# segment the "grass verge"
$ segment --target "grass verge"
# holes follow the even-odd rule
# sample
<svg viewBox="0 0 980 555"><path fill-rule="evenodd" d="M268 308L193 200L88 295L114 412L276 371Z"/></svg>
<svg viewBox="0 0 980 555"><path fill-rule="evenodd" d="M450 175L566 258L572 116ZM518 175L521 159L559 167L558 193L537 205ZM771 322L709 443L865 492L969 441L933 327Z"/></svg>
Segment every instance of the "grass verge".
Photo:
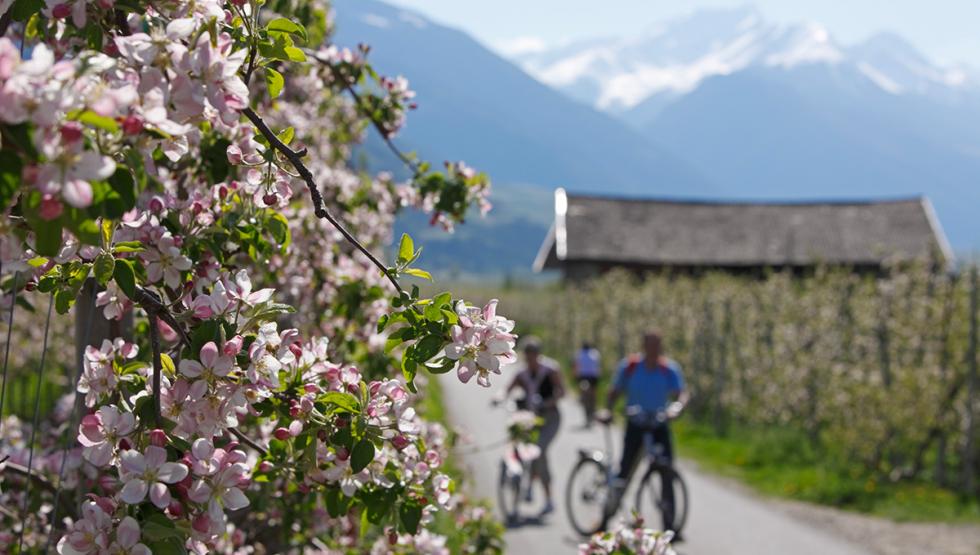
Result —
<svg viewBox="0 0 980 555"><path fill-rule="evenodd" d="M934 521L968 523L980 523L980 503L975 499L962 497L953 491L922 482L882 482L869 478L858 469L842 465L832 454L814 449L803 433L788 429L757 429L733 428L723 437L719 437L710 426L684 418L673 424L675 439L681 456L691 459L707 470L740 480L763 494L833 506L902 521Z"/></svg>
<svg viewBox="0 0 980 555"><path fill-rule="evenodd" d="M474 500L463 496L458 506L452 511L441 511L436 514L433 528L434 532L447 537L447 547L450 553L501 554L504 550L504 527L495 517L488 503L483 500ZM445 411L443 390L437 378L432 376L424 386L417 408L422 416L431 422L438 422L448 430L452 428ZM466 480L466 476L455 457L453 450L449 449L440 469L452 478L458 491Z"/></svg>

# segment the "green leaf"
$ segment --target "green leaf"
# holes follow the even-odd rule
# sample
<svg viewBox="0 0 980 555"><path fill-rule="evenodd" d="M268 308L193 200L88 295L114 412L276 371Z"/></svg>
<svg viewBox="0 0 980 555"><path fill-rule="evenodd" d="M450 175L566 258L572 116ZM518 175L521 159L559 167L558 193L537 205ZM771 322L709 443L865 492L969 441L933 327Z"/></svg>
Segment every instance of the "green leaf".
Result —
<svg viewBox="0 0 980 555"><path fill-rule="evenodd" d="M430 273L424 270L419 269L415 268L410 268L403 271L405 272L403 273L431 281L432 277Z"/></svg>
<svg viewBox="0 0 980 555"><path fill-rule="evenodd" d="M321 401L325 402L352 414L356 414L360 412L360 405L358 400L355 396L348 393L336 392L329 392L320 397Z"/></svg>
<svg viewBox="0 0 980 555"><path fill-rule="evenodd" d="M265 75L267 87L272 98L277 98L281 93L284 87L284 79L281 73L280 73L274 69L266 67L265 70Z"/></svg>
<svg viewBox="0 0 980 555"><path fill-rule="evenodd" d="M445 343L443 337L434 334L425 336L414 345L414 357L416 361L425 362L438 354L442 349Z"/></svg>
<svg viewBox="0 0 980 555"><path fill-rule="evenodd" d="M425 366L428 371L433 374L443 374L448 372L454 368L457 362L447 357L443 357L433 362L427 363Z"/></svg>
<svg viewBox="0 0 980 555"><path fill-rule="evenodd" d="M62 315L67 313L71 308L75 301L75 295L70 289L62 289L55 292L54 296L55 306L57 313Z"/></svg>
<svg viewBox="0 0 980 555"><path fill-rule="evenodd" d="M414 254L414 243L411 237L407 233L403 233L400 240L398 252L398 262L402 264L410 260Z"/></svg>
<svg viewBox="0 0 980 555"><path fill-rule="evenodd" d="M90 214L89 211L66 206L64 213L61 219L65 225L83 244L97 246L101 244L102 238L102 232L99 225L96 221ZM92 182L93 190L98 203L103 202L106 198L105 192L109 190L109 186L102 182Z"/></svg>
<svg viewBox="0 0 980 555"><path fill-rule="evenodd" d="M100 285L105 286L112 278L114 273L115 261L114 257L110 254L102 251L96 258L93 265L94 276Z"/></svg>
<svg viewBox="0 0 980 555"><path fill-rule="evenodd" d="M418 364L411 356L415 349L411 348L405 352L402 358L402 372L408 388L412 393L416 393L417 390L414 384L414 378L416 377Z"/></svg>
<svg viewBox="0 0 980 555"><path fill-rule="evenodd" d="M115 132L119 130L119 125L114 119L104 116L102 116L91 110L86 110L76 114L70 114L68 118L77 120L81 123L107 131L111 132Z"/></svg>
<svg viewBox="0 0 980 555"><path fill-rule="evenodd" d="M117 254L126 253L134 253L143 252L145 249L141 246L133 246L117 244L113 247L112 252Z"/></svg>
<svg viewBox="0 0 980 555"><path fill-rule="evenodd" d="M298 48L290 46L284 48L284 50L287 55L289 61L299 62L303 62L307 59L304 52Z"/></svg>
<svg viewBox="0 0 980 555"><path fill-rule="evenodd" d="M152 542L158 542L172 539L183 540L185 536L176 528L175 523L161 513L154 512L145 518L141 524L141 535L142 539Z"/></svg>
<svg viewBox="0 0 980 555"><path fill-rule="evenodd" d="M406 532L413 535L417 533L423 512L421 504L413 501L409 501L402 504L399 510L399 515L400 521Z"/></svg>
<svg viewBox="0 0 980 555"><path fill-rule="evenodd" d="M295 129L291 126L281 131L276 135L280 141L287 145L291 142L295 134Z"/></svg>
<svg viewBox="0 0 980 555"><path fill-rule="evenodd" d="M36 241L35 247L38 254L46 256L54 256L59 253L62 242L62 225L60 220L37 222L34 226Z"/></svg>
<svg viewBox="0 0 980 555"><path fill-rule="evenodd" d="M282 251L288 248L291 243L291 233L288 222L284 216L280 213L276 212L266 221L270 232Z"/></svg>
<svg viewBox="0 0 980 555"><path fill-rule="evenodd" d="M22 161L20 157L15 154L10 150L2 150L0 153L0 211L9 206L16 194L21 183Z"/></svg>
<svg viewBox="0 0 980 555"><path fill-rule="evenodd" d="M136 188L136 183L130 170L126 167L119 166L116 170L107 180L113 194L107 195L106 201L112 205L106 207L106 214L109 218L116 219L120 218L122 214L130 210L135 207L137 195Z"/></svg>
<svg viewBox="0 0 980 555"><path fill-rule="evenodd" d="M136 285L135 272L131 261L123 259L117 259L114 266L113 277L119 287L130 299L134 299L136 295Z"/></svg>
<svg viewBox="0 0 980 555"><path fill-rule="evenodd" d="M149 542L147 546L149 550L149 552L155 555L186 555L187 551L184 545L184 541L181 539L172 538L170 539L154 542Z"/></svg>
<svg viewBox="0 0 980 555"><path fill-rule="evenodd" d="M275 18L266 25L266 30L272 33L280 32L281 33L287 33L295 35L302 39L305 43L307 39L307 32L303 26L291 20L284 18Z"/></svg>
<svg viewBox="0 0 980 555"><path fill-rule="evenodd" d="M16 0L10 8L11 11L12 19L19 22L27 21L32 15L40 12L44 6L44 2L41 0Z"/></svg>
<svg viewBox="0 0 980 555"><path fill-rule="evenodd" d="M101 231L103 246L103 248L109 248L111 245L115 227L115 223L108 219L104 219L101 224Z"/></svg>
<svg viewBox="0 0 980 555"><path fill-rule="evenodd" d="M372 442L362 438L354 447L350 455L351 472L357 473L364 469L374 460L375 454L375 448Z"/></svg>
<svg viewBox="0 0 980 555"><path fill-rule="evenodd" d="M169 376L174 376L176 373L176 366L174 362L170 356L166 353L161 353L160 357L161 361L162 371Z"/></svg>

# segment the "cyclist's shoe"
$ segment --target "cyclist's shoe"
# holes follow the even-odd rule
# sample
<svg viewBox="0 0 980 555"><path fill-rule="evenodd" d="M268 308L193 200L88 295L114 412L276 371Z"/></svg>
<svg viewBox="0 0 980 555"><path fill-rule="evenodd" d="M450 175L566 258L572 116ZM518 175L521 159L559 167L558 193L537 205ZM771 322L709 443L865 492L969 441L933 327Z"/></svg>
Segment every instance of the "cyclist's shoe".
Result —
<svg viewBox="0 0 980 555"><path fill-rule="evenodd" d="M683 543L685 540L682 534L678 532L675 532L671 541L674 544Z"/></svg>
<svg viewBox="0 0 980 555"><path fill-rule="evenodd" d="M544 507L542 509L540 513L540 516L544 516L554 512L554 506L551 500L549 499L546 503Z"/></svg>
<svg viewBox="0 0 980 555"><path fill-rule="evenodd" d="M529 503L533 501L533 487L528 486L526 490L524 497L524 501Z"/></svg>

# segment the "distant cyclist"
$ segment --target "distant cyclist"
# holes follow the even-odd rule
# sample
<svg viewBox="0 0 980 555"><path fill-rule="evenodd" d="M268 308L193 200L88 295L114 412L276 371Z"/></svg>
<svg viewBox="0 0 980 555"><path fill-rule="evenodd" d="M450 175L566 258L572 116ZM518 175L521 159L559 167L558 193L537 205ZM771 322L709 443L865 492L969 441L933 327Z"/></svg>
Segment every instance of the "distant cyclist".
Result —
<svg viewBox="0 0 980 555"><path fill-rule="evenodd" d="M676 362L662 355L662 335L657 331L649 331L643 335L644 354L627 358L620 364L614 385L608 396L606 409L596 418L603 422L611 421L611 411L619 397L626 394L626 427L623 445L623 452L617 477L616 492L609 508L614 511L619 502L619 498L626 488L640 456L646 435L651 436L653 443L662 446L663 456L672 461L673 449L670 430L666 421L653 424L657 415L662 413L668 420L675 418L681 413L690 396L685 389L680 367ZM663 484L663 501L665 505L663 526L665 530L673 529L674 492L672 487Z"/></svg>
<svg viewBox="0 0 980 555"><path fill-rule="evenodd" d="M600 352L588 342L584 342L575 356L574 363L574 369L580 392L580 397L585 414L585 427L590 428L595 418L596 402L596 388L600 375Z"/></svg>
<svg viewBox="0 0 980 555"><path fill-rule="evenodd" d="M541 514L546 515L554 510L551 485L551 477L547 454L548 448L558 432L560 424L560 416L557 404L559 399L565 394L559 366L557 362L540 354L541 348L537 338L529 337L524 341L525 366L514 378L506 390L507 394L518 387L523 391L525 400L523 408L534 412L544 421L539 431L538 442L541 452L540 456L532 464L532 478L536 477L542 484L546 497L546 503ZM531 495L531 488L528 488L528 495Z"/></svg>

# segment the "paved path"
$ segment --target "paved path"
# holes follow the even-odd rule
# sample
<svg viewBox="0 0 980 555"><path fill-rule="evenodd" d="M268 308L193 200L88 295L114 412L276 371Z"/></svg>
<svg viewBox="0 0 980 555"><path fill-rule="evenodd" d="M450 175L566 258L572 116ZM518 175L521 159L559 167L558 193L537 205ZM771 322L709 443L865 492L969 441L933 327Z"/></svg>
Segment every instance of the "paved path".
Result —
<svg viewBox="0 0 980 555"><path fill-rule="evenodd" d="M691 512L684 534L686 541L676 546L679 555L874 555L869 551L846 542L821 529L782 512L776 503L770 503L722 480L700 472L690 464L682 461L681 470L688 484L691 501ZM461 385L450 372L442 377L448 414L453 424L467 436L458 448L461 458L471 477L469 488L473 494L495 501L496 483L502 446L478 449L482 446L499 444L506 435L506 414L503 409L490 407L490 399L504 384L504 379L498 379L494 387L488 390L471 383ZM556 553L574 553L580 539L569 524L564 509L564 488L580 447L601 447L603 443L600 426L589 430L581 430L582 414L575 400L567 397L562 406L562 428L551 448L550 455L554 482L556 511L542 521L529 523L507 530L508 553L541 555ZM537 490L537 500L544 496ZM504 370L504 378L512 374ZM626 499L633 499L628 491Z"/></svg>

